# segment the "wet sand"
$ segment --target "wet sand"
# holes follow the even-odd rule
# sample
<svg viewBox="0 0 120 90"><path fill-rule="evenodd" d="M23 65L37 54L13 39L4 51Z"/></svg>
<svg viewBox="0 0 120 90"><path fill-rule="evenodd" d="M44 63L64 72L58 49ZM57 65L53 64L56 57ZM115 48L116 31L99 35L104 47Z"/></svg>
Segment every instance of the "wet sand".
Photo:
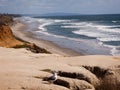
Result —
<svg viewBox="0 0 120 90"><path fill-rule="evenodd" d="M17 22L14 26L11 27L13 32L16 37L25 41L27 41L33 43L34 43L38 46L42 48L46 49L52 53L55 54L59 54L65 56L76 56L83 55L81 52L81 54L68 48L65 48L61 47L50 41L45 40L36 38L33 36L35 35L30 32L25 30L29 29L28 28L28 27L25 23L18 21Z"/></svg>

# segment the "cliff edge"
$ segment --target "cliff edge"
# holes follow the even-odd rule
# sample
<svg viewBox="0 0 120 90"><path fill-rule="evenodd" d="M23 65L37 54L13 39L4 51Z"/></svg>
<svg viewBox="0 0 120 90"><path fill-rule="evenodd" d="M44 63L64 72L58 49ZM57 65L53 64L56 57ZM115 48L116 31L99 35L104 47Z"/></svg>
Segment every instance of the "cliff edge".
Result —
<svg viewBox="0 0 120 90"><path fill-rule="evenodd" d="M4 24L0 24L0 46L5 47L13 47L17 45L21 45L24 43L16 39L12 32L12 31L9 26L10 25Z"/></svg>

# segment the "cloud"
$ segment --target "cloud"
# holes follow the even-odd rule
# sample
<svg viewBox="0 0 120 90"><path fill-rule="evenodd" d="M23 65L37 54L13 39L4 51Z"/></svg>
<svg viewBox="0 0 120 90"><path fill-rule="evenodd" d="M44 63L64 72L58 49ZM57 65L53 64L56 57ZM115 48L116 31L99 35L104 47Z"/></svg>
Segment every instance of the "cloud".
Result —
<svg viewBox="0 0 120 90"><path fill-rule="evenodd" d="M85 14L86 13L117 13L115 12L120 13L120 7L119 9L120 1L120 0L0 0L0 12L4 12L25 13L40 13L57 12L72 12Z"/></svg>
<svg viewBox="0 0 120 90"><path fill-rule="evenodd" d="M0 0L0 6L6 6L8 3L9 5L8 1L9 0Z"/></svg>

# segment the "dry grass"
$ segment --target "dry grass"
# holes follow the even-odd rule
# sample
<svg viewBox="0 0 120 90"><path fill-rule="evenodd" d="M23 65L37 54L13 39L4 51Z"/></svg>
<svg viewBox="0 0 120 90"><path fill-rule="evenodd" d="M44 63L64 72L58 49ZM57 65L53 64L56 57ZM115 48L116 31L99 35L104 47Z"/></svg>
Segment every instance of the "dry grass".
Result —
<svg viewBox="0 0 120 90"><path fill-rule="evenodd" d="M110 69L105 69L98 66L81 66L88 70L94 74L99 78L104 78L106 74L109 70Z"/></svg>
<svg viewBox="0 0 120 90"><path fill-rule="evenodd" d="M39 53L43 53L52 54L50 52L43 48L41 48L37 46L36 45L31 43L26 43L26 42L22 45L17 45L12 48L17 48L15 49L23 48L27 48L25 49L32 51L30 52Z"/></svg>
<svg viewBox="0 0 120 90"><path fill-rule="evenodd" d="M0 14L0 25L6 24L4 25L8 24L13 23L13 17L10 15L4 14Z"/></svg>
<svg viewBox="0 0 120 90"><path fill-rule="evenodd" d="M98 90L120 90L120 84L116 78L112 79L111 81L111 79L107 79L101 80L101 85L95 89Z"/></svg>

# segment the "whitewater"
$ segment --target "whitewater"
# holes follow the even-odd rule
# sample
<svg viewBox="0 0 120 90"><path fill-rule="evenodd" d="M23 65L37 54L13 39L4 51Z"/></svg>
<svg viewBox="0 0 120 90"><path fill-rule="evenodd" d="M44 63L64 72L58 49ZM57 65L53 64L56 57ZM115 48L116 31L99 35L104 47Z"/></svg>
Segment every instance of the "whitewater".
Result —
<svg viewBox="0 0 120 90"><path fill-rule="evenodd" d="M88 16L84 15L86 16L62 16L44 17L26 17L24 16L19 19L25 22L29 25L29 31L33 33L37 39L41 38L46 40L51 41L56 44L64 48L68 48L76 51L79 53L81 53L89 55L110 55L119 56L120 54L120 15L92 15Z"/></svg>

